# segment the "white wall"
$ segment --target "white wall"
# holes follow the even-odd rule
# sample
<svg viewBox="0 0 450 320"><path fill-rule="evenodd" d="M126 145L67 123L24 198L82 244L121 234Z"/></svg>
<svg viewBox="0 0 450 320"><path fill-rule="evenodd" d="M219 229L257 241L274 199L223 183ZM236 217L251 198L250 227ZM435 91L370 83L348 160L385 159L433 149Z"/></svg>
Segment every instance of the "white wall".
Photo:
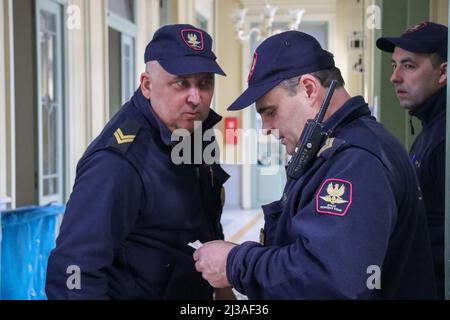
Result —
<svg viewBox="0 0 450 320"><path fill-rule="evenodd" d="M85 149L88 142L89 133L88 112L87 83L86 70L88 68L87 53L87 46L85 38L89 31L88 21L86 18L86 1L80 0L72 0L71 4L79 7L81 15L81 24L79 29L66 30L67 34L67 44L65 48L66 64L66 90L67 94L66 101L66 147L67 151L66 158L66 169L67 174L66 179L66 195L70 194L75 177L75 168Z"/></svg>
<svg viewBox="0 0 450 320"><path fill-rule="evenodd" d="M6 196L6 179L7 175L6 166L6 101L5 97L6 91L5 66L5 53L3 48L5 48L5 41L4 34L5 30L4 23L4 1L0 1L0 69L0 210L2 210L2 203Z"/></svg>
<svg viewBox="0 0 450 320"><path fill-rule="evenodd" d="M14 65L13 48L11 36L12 32L12 0L0 0L0 202L7 202L13 209L15 206L15 151L14 145L15 133L14 90L14 72L13 74Z"/></svg>
<svg viewBox="0 0 450 320"><path fill-rule="evenodd" d="M195 22L195 0L177 0L177 2L176 6L174 5L177 9L177 14L178 12L177 21L173 22L175 23L179 23L194 24Z"/></svg>
<svg viewBox="0 0 450 320"><path fill-rule="evenodd" d="M136 51L135 60L136 72L135 70L136 78L136 86L139 82L139 76L145 69L144 56L145 48L152 38L153 34L159 27L159 0L135 0L136 8L135 16L136 18L136 23L138 30L138 34L136 40Z"/></svg>
<svg viewBox="0 0 450 320"><path fill-rule="evenodd" d="M70 0L67 4L77 6L80 10L80 29L69 29L65 28L66 36L65 54L66 114L65 124L66 140L66 198L70 194L74 182L76 165L89 144L102 130L108 115L108 76L107 41L107 0L86 1L82 0Z"/></svg>
<svg viewBox="0 0 450 320"><path fill-rule="evenodd" d="M89 67L86 71L88 78L88 103L90 122L91 126L88 138L91 141L100 133L103 128L106 121L109 110L107 86L108 86L108 68L107 51L108 45L107 4L107 0L98 0L94 1L87 1L87 6L89 31L86 35L87 39L88 49L87 55L89 63Z"/></svg>

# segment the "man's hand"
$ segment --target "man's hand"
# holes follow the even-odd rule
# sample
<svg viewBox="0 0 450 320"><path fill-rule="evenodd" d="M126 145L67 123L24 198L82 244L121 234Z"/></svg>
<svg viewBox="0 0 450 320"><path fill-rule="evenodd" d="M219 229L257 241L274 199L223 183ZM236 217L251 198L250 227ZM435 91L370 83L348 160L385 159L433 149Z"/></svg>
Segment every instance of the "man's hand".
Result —
<svg viewBox="0 0 450 320"><path fill-rule="evenodd" d="M194 252L193 257L196 262L195 265L197 271L202 273L202 277L210 283L210 285L216 288L223 288L230 287L226 274L226 264L228 255L231 250L236 244L219 240L208 242Z"/></svg>

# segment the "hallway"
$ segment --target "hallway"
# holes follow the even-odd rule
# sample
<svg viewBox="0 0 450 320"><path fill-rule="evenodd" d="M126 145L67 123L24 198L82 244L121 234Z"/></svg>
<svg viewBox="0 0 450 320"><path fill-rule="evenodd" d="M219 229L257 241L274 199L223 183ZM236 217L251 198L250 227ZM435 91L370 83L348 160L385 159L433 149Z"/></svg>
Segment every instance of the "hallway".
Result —
<svg viewBox="0 0 450 320"><path fill-rule="evenodd" d="M228 209L223 212L221 220L225 237L226 240L231 242L240 244L246 241L254 241L259 242L260 229L264 226L264 219L262 209L243 210L237 209Z"/></svg>

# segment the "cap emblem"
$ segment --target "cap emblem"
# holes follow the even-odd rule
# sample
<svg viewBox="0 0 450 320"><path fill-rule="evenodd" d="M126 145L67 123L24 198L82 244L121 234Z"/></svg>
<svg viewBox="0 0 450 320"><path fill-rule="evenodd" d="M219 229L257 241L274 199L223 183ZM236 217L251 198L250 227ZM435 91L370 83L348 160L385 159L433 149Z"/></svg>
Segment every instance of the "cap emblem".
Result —
<svg viewBox="0 0 450 320"><path fill-rule="evenodd" d="M426 22L421 22L421 23L416 25L412 27L407 29L404 34L408 34L414 32L415 32L427 26L429 24Z"/></svg>
<svg viewBox="0 0 450 320"><path fill-rule="evenodd" d="M258 57L258 53L256 51L254 54L251 68L249 72L248 79L248 83L251 80L255 70Z"/></svg>
<svg viewBox="0 0 450 320"><path fill-rule="evenodd" d="M181 31L181 35L183 40L188 47L194 50L199 51L203 50L204 49L204 45L203 34L201 31L193 29L185 29Z"/></svg>

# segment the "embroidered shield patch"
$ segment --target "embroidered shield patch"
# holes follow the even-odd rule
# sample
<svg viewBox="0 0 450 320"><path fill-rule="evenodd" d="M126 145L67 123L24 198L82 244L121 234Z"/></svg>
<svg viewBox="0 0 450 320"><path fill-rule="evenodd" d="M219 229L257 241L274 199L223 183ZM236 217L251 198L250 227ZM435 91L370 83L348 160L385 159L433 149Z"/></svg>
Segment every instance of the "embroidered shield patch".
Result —
<svg viewBox="0 0 450 320"><path fill-rule="evenodd" d="M345 216L352 202L352 183L348 181L340 179L333 178L325 180L325 181L320 188L318 193L316 195L316 211L320 213L341 216Z"/></svg>
<svg viewBox="0 0 450 320"><path fill-rule="evenodd" d="M193 29L183 29L181 32L181 36L186 45L190 48L197 51L200 51L204 49L204 42L203 35L202 31L197 30Z"/></svg>

